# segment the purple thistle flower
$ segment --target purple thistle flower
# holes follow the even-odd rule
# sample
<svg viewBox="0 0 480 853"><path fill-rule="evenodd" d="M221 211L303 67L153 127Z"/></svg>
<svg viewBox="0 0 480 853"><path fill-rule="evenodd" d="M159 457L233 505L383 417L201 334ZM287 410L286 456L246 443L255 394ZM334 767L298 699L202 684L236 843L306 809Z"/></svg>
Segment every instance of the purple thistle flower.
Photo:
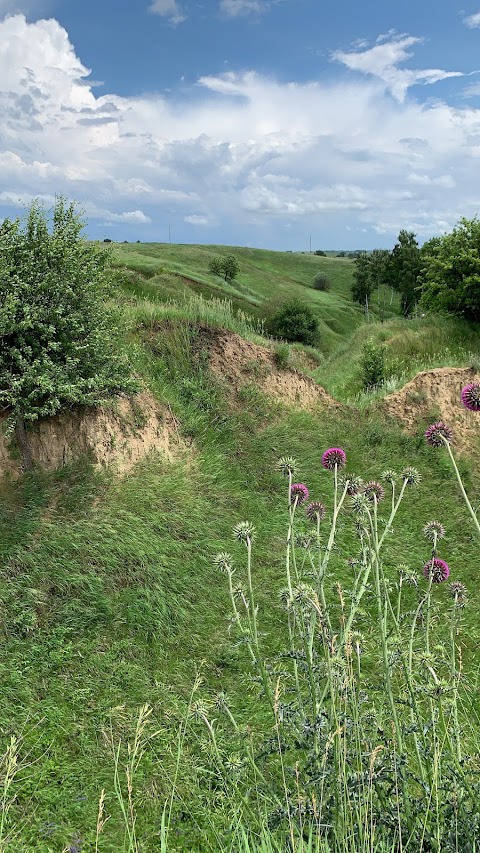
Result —
<svg viewBox="0 0 480 853"><path fill-rule="evenodd" d="M330 448L322 454L322 466L328 470L335 470L335 467L339 469L344 467L346 463L346 455L342 448Z"/></svg>
<svg viewBox="0 0 480 853"><path fill-rule="evenodd" d="M312 501L305 509L307 517L311 522L316 523L318 519L320 522L325 516L326 512L326 508L321 502L317 501Z"/></svg>
<svg viewBox="0 0 480 853"><path fill-rule="evenodd" d="M443 438L449 443L453 440L453 431L443 422L436 422L428 427L425 433L425 438L428 444L434 447L439 447L444 443Z"/></svg>
<svg viewBox="0 0 480 853"><path fill-rule="evenodd" d="M461 398L463 405L468 409L476 412L480 411L480 382L474 382L468 384L462 389Z"/></svg>
<svg viewBox="0 0 480 853"><path fill-rule="evenodd" d="M297 502L298 505L303 503L308 500L309 494L308 488L304 484L298 483L294 483L291 488L291 503Z"/></svg>
<svg viewBox="0 0 480 853"><path fill-rule="evenodd" d="M443 560L439 558L434 558L433 560L429 560L423 567L423 574L429 581L432 576L432 583L438 584L447 580L450 574L450 569L447 563Z"/></svg>
<svg viewBox="0 0 480 853"><path fill-rule="evenodd" d="M380 483L374 481L370 481L364 485L363 489L363 493L372 503L375 497L377 502L384 499L385 493L383 488Z"/></svg>

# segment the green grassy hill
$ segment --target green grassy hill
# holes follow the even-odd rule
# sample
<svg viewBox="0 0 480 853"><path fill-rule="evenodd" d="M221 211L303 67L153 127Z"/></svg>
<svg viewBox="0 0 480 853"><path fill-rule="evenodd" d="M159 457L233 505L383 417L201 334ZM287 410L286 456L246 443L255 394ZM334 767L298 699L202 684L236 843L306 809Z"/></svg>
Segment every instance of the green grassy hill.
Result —
<svg viewBox="0 0 480 853"><path fill-rule="evenodd" d="M448 528L442 549L455 577L467 585L475 601L478 545L444 453L425 446L422 422L414 435L406 435L398 422L383 415L378 399L309 411L285 406L258 390L258 364L235 391L208 371L208 331L219 326L261 344L256 321L266 300L296 294L312 303L321 319L324 361L310 373L345 400L360 392L357 361L366 335L386 342L397 375L409 374L413 365L468 364L480 351L476 329L445 319L391 320L364 326L362 311L349 300L351 261L235 248L242 272L231 287L207 274L208 258L226 247L130 245L114 247L119 301L128 323L125 343L136 371L153 394L169 407L191 451L173 462L153 453L122 480L110 472L95 472L84 460L56 472L3 480L0 495L1 617L2 631L0 731L5 750L11 737L18 738L18 766L12 766L12 750L3 757L4 813L9 840L3 849L17 853L161 851L162 813L173 789L171 851L237 850L232 833L239 816L212 775L212 753L200 714L186 714L196 677L203 681L194 698L207 702L216 718L215 697L224 692L246 733L264 724L255 686L245 674L249 667L247 650L229 637L228 581L211 563L214 554L231 550L243 581L244 548L232 539L232 526L247 519L255 524L254 577L262 621L262 643L270 654L281 648L283 561L285 534L285 483L274 469L279 457L290 454L298 460L301 479L332 514L331 475L321 467L322 451L332 446L345 448L349 470L376 481L385 470L417 466L423 482L410 490L395 523L395 538L384 567L392 583L399 563L420 569L430 550L420 532L427 521L437 517ZM462 614L463 665L470 678L472 710L478 700L478 645L480 638L475 605ZM357 546L344 526L332 559L327 596L333 600L337 583L347 590L351 584L351 558ZM464 455L459 465L476 506L480 500L479 482L472 459ZM318 269L330 275L331 292L317 293L309 286ZM441 594L434 624L440 642L449 603ZM119 792L128 816L135 814L137 847L130 846ZM135 729L139 708L147 702L152 710L144 728ZM97 837L99 797L105 791L104 815L110 818ZM131 804L125 766L135 774ZM233 301L234 310L222 301L190 300L195 295ZM417 605L413 587L406 593L410 609ZM366 635L371 606L366 599Z"/></svg>
<svg viewBox="0 0 480 853"><path fill-rule="evenodd" d="M277 252L237 247L156 244L119 244L114 247L115 264L123 271L122 282L130 293L156 301L176 299L194 294L231 300L234 308L261 320L273 306L295 296L310 305L314 310L319 322L321 352L328 353L334 350L342 338L363 322L364 313L362 308L351 301L350 294L354 265L351 259L320 257L310 254ZM213 256L233 253L238 259L240 270L238 277L230 284L208 272L209 261ZM398 300L394 298L392 306L390 292L384 295L383 290L372 299L372 315L379 316L385 300L384 315L388 317L398 312ZM319 272L324 273L330 281L330 290L326 292L315 291L312 287L313 278Z"/></svg>

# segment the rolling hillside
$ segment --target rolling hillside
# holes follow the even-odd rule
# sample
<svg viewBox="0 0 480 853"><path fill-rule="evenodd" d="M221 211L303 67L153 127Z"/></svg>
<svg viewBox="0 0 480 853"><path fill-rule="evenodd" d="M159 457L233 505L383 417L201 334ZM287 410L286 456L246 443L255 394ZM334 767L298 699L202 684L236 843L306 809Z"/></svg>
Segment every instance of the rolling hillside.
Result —
<svg viewBox="0 0 480 853"><path fill-rule="evenodd" d="M321 466L322 451L333 446L346 450L349 471L378 481L386 469L418 468L422 481L409 492L395 522L395 537L385 562L385 572L393 584L399 563L419 570L430 551L421 534L423 524L436 517L447 527L443 548L455 579L465 583L476 600L478 545L444 453L426 445L422 434L431 419L456 415L455 396L466 376L478 376L480 346L476 329L444 318L391 319L365 326L363 312L348 299L353 265L347 260L268 252L239 248L135 244L114 246L118 301L125 319L125 347L149 397L148 419L140 404L135 427L139 435L158 403L171 442L150 443L142 459L120 475L114 464L104 467L83 456L59 469L2 479L0 521L2 657L0 727L4 749L2 779L11 778L6 797L7 853L160 851L165 802L170 803L172 826L169 851L235 850L234 828L240 817L212 774L212 754L199 709L192 713L192 688L218 719L218 696L225 694L246 738L266 724L255 683L244 674L250 669L246 647L232 641L227 580L211 562L217 552L232 551L241 578L245 548L231 537L234 524L248 519L255 525L254 572L265 652L273 656L283 647L282 572L285 536L285 484L275 467L279 457L293 455L312 497L325 503L329 518L333 510L330 473ZM462 366L468 373L448 373L454 390L449 410L421 384L411 389L409 423L383 401L384 392L362 397L357 362L367 335L385 343L398 387L418 369ZM259 334L264 304L296 294L314 307L321 324L321 352L292 345L286 361L279 360L275 343ZM475 605L461 613L463 664L469 678L472 715L478 699L478 647L480 636ZM344 524L332 560L327 593L329 600L350 585L355 539ZM460 469L476 506L480 499L475 463L480 453L480 424L471 416L460 453ZM210 255L233 250L241 265L239 279L229 286L207 273ZM434 616L435 641L441 642L449 602L439 594ZM332 291L318 294L310 286L317 270L329 275ZM362 627L367 639L372 602L367 595ZM132 847L124 825L134 817L136 846ZM405 592L410 609L418 606L414 587ZM99 831L99 798L108 821ZM138 728L139 707L150 706ZM111 429L111 450L120 437ZM125 767L135 777L130 789Z"/></svg>

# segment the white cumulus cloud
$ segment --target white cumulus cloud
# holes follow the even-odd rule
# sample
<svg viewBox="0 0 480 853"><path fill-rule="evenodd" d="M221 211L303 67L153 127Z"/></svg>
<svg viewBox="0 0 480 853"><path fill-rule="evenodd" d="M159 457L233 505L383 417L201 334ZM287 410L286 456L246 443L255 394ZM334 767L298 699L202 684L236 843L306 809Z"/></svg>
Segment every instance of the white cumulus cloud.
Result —
<svg viewBox="0 0 480 853"><path fill-rule="evenodd" d="M186 20L186 16L177 0L154 0L149 7L150 12L166 18L174 25L177 25Z"/></svg>
<svg viewBox="0 0 480 853"><path fill-rule="evenodd" d="M399 101L403 101L409 88L416 84L432 84L448 78L464 76L463 72L438 69L428 69L418 70L404 69L397 67L412 57L411 48L422 43L423 39L406 35L399 36L388 34L381 37L374 46L365 50L346 51L337 51L333 53L333 58L346 65L349 69L371 75L381 80L387 88Z"/></svg>
<svg viewBox="0 0 480 853"><path fill-rule="evenodd" d="M235 18L252 14L258 15L267 12L272 4L272 0L220 0L220 11L228 17Z"/></svg>
<svg viewBox="0 0 480 853"><path fill-rule="evenodd" d="M478 12L464 18L464 22L468 28L475 28L480 27L480 12Z"/></svg>
<svg viewBox="0 0 480 853"><path fill-rule="evenodd" d="M417 82L431 82L453 72L409 70L410 55L422 45L418 37L387 34L373 47L335 55L337 75L305 82L281 82L252 71L202 76L180 103L175 94L122 97L113 93L100 96L65 30L54 20L27 22L21 14L0 21L0 168L1 172L0 217L39 196L48 205L59 192L80 202L93 229L107 224L118 237L154 239L165 223L172 224L179 242L200 227L207 241L276 245L288 228L289 240L318 230L329 243L341 246L341 235L357 231L373 244L376 234L396 235L401 227L411 228L424 237L451 226L463 215L473 215L480 210L480 111L469 104L451 106L440 100L422 103L406 92Z"/></svg>

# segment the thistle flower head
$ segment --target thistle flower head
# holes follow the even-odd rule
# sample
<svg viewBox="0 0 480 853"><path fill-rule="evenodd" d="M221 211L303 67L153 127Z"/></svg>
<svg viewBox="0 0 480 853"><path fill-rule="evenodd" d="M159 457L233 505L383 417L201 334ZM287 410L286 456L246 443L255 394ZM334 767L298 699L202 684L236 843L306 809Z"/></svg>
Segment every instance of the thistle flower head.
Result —
<svg viewBox="0 0 480 853"><path fill-rule="evenodd" d="M292 599L294 603L305 605L311 605L312 601L316 601L317 598L315 590L309 585L303 582L299 582L292 590Z"/></svg>
<svg viewBox="0 0 480 853"><path fill-rule="evenodd" d="M370 481L364 485L363 489L363 493L368 500L372 502L376 499L377 502L383 500L385 496L384 490L380 483L374 481Z"/></svg>
<svg viewBox="0 0 480 853"><path fill-rule="evenodd" d="M425 439L428 444L434 447L440 447L444 442L451 443L453 436L452 430L443 422L437 422L430 425L425 432Z"/></svg>
<svg viewBox="0 0 480 853"><path fill-rule="evenodd" d="M339 484L341 488L346 489L348 495L353 496L358 493L361 489L363 485L363 479L355 474L349 474L348 476L344 474L339 480Z"/></svg>
<svg viewBox="0 0 480 853"><path fill-rule="evenodd" d="M322 466L328 470L335 470L335 468L339 469L344 467L346 463L346 455L342 448L330 448L323 453L322 458Z"/></svg>
<svg viewBox="0 0 480 853"><path fill-rule="evenodd" d="M215 706L218 710L223 711L229 708L229 702L227 694L222 691L217 694L215 701Z"/></svg>
<svg viewBox="0 0 480 853"><path fill-rule="evenodd" d="M233 571L232 558L230 554L226 552L221 552L216 555L213 559L214 565L221 571L229 575Z"/></svg>
<svg viewBox="0 0 480 853"><path fill-rule="evenodd" d="M255 534L255 529L251 523L247 521L243 521L236 524L233 530L233 534L234 538L243 543L246 544L253 541Z"/></svg>
<svg viewBox="0 0 480 853"><path fill-rule="evenodd" d="M297 503L297 505L301 504L308 500L309 494L308 488L304 484L300 483L294 483L291 488L291 503Z"/></svg>
<svg viewBox="0 0 480 853"><path fill-rule="evenodd" d="M295 476L297 469L297 462L293 457L289 456L285 456L280 458L276 464L276 469L282 476L286 477L291 476Z"/></svg>
<svg viewBox="0 0 480 853"><path fill-rule="evenodd" d="M432 583L438 584L447 580L450 574L450 569L447 563L443 560L439 558L434 558L433 560L429 560L423 567L423 574L428 580L432 579Z"/></svg>
<svg viewBox="0 0 480 853"><path fill-rule="evenodd" d="M429 541L434 542L439 540L443 538L445 534L445 529L443 525L437 521L434 520L427 522L423 528L423 534Z"/></svg>
<svg viewBox="0 0 480 853"><path fill-rule="evenodd" d="M286 610L290 610L292 606L292 599L288 588L283 588L279 594L280 603Z"/></svg>
<svg viewBox="0 0 480 853"><path fill-rule="evenodd" d="M297 532L295 535L295 545L300 548L307 550L311 547L312 543L312 536L302 532Z"/></svg>
<svg viewBox="0 0 480 853"><path fill-rule="evenodd" d="M401 476L404 481L410 486L417 485L421 482L421 477L420 473L416 467L408 466L402 471Z"/></svg>
<svg viewBox="0 0 480 853"><path fill-rule="evenodd" d="M458 608L463 608L467 606L468 602L467 594L467 590L464 584L460 582L456 581L449 585L449 592L454 600L454 606Z"/></svg>
<svg viewBox="0 0 480 853"><path fill-rule="evenodd" d="M383 473L382 472L381 479L393 486L396 482L398 476L396 472L390 469L386 469Z"/></svg>
<svg viewBox="0 0 480 853"><path fill-rule="evenodd" d="M317 501L313 501L305 507L305 512L308 519L313 523L320 521L324 518L326 513L326 509L322 502Z"/></svg>
<svg viewBox="0 0 480 853"><path fill-rule="evenodd" d="M399 577L399 581L408 585L414 586L418 586L418 576L415 570L410 568L407 564L400 564L397 568L398 575Z"/></svg>
<svg viewBox="0 0 480 853"><path fill-rule="evenodd" d="M355 495L351 498L350 505L354 512L360 515L364 515L367 510L369 501L366 495L362 492Z"/></svg>
<svg viewBox="0 0 480 853"><path fill-rule="evenodd" d="M245 602L246 600L246 593L242 584L236 584L233 588L233 597L237 600L241 600Z"/></svg>
<svg viewBox="0 0 480 853"><path fill-rule="evenodd" d="M463 405L468 409L475 412L480 411L480 382L474 382L468 384L462 389L461 398Z"/></svg>

